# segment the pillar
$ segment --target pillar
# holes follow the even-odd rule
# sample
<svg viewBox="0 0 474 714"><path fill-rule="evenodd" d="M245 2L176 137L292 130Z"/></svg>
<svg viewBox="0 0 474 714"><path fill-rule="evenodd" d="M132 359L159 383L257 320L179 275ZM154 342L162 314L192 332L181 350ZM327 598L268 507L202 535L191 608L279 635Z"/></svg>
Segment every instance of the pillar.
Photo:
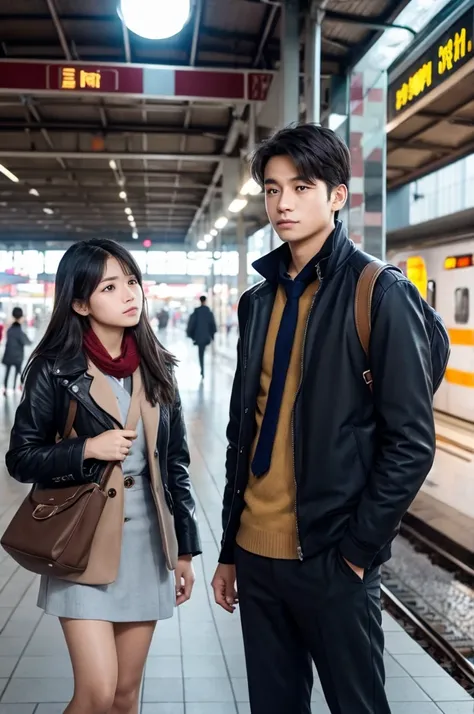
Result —
<svg viewBox="0 0 474 714"><path fill-rule="evenodd" d="M299 98L300 47L299 28L299 0L286 0L282 7L281 59L281 71L282 83L280 117L281 127L299 120Z"/></svg>
<svg viewBox="0 0 474 714"><path fill-rule="evenodd" d="M320 124L321 118L321 66L322 44L322 24L325 12L317 7L313 11L308 14L306 22L305 61L305 91L306 121Z"/></svg>
<svg viewBox="0 0 474 714"><path fill-rule="evenodd" d="M349 188L349 198L346 207L339 216L348 229L349 236L358 247L380 259L385 259L386 243L386 138L387 72L379 69L373 69L374 62L370 51L352 70L344 80L334 78L332 84L330 113L328 123L331 128L346 141L351 154L352 168L352 176Z"/></svg>
<svg viewBox="0 0 474 714"><path fill-rule="evenodd" d="M387 72L371 68L365 58L353 70L350 77L349 102L350 107L349 120L349 145L352 161L352 177L349 202L349 230L351 239L367 252L381 259L385 259L386 241L386 138Z"/></svg>

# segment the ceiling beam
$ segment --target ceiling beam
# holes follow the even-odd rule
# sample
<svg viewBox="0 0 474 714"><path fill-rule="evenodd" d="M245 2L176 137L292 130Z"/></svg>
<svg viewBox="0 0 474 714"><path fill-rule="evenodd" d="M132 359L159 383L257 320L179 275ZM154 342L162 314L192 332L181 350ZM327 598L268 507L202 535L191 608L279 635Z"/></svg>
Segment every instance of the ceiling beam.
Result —
<svg viewBox="0 0 474 714"><path fill-rule="evenodd" d="M109 134L124 134L129 133L170 135L174 134L183 135L202 136L220 141L224 141L227 135L224 127L206 126L185 127L168 125L160 126L142 123L106 124L94 122L70 121L59 121L39 119L33 123L22 120L0 119L0 132L24 131L39 130L56 131L64 133L77 133L81 132L99 134L105 136Z"/></svg>
<svg viewBox="0 0 474 714"><path fill-rule="evenodd" d="M47 5L52 19L57 32L62 49L67 60L72 61L72 57L61 22L58 15L55 4L54 0L46 0Z"/></svg>
<svg viewBox="0 0 474 714"><path fill-rule="evenodd" d="M417 33L409 26L391 22L387 22L384 17L370 17L361 15L345 13L329 10L325 10L325 19L334 22L344 24L350 24L375 30L400 29L406 30L416 37Z"/></svg>
<svg viewBox="0 0 474 714"><path fill-rule="evenodd" d="M253 65L255 67L259 67L264 56L265 50L273 34L280 15L280 7L277 5L272 5L267 7L265 16L258 41L258 46Z"/></svg>
<svg viewBox="0 0 474 714"><path fill-rule="evenodd" d="M204 162L211 163L221 161L221 154L190 154L168 153L160 153L152 152L148 153L138 152L92 152L70 151L57 150L53 151L46 151L16 150L0 149L0 158L20 158L30 160L40 159L39 160L60 158L72 160L76 159L83 160L133 160L176 161Z"/></svg>
<svg viewBox="0 0 474 714"><path fill-rule="evenodd" d="M389 135L388 140L388 153L401 149L420 151L428 151L442 154L445 153L451 153L454 147L442 145L432 142L422 141L424 140L414 141L404 139L392 138Z"/></svg>
<svg viewBox="0 0 474 714"><path fill-rule="evenodd" d="M189 62L190 66L195 66L198 54L198 49L199 43L204 0L196 0L196 5L194 10L195 14L193 33L190 52L189 58Z"/></svg>

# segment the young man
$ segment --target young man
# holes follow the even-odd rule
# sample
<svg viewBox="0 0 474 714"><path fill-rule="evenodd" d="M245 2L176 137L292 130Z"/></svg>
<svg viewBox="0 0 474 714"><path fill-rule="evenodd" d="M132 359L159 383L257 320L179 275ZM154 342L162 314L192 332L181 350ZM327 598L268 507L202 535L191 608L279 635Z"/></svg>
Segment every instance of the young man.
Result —
<svg viewBox="0 0 474 714"><path fill-rule="evenodd" d="M204 378L204 359L206 347L211 343L214 338L217 328L214 316L211 310L206 304L207 300L205 296L201 296L200 300L201 306L195 309L189 320L187 330L187 336L192 339L194 343L198 346L199 354L199 360L201 372L201 377Z"/></svg>
<svg viewBox="0 0 474 714"><path fill-rule="evenodd" d="M265 188L268 218L285 244L253 265L265 280L244 293L239 305L240 344L230 407L221 553L213 584L216 602L229 612L235 611L237 578L252 714L309 714L314 660L331 714L390 714L385 694L379 568L390 556L390 545L400 520L430 470L435 451L431 354L422 301L416 288L397 270L383 271L377 282L373 298L370 362L374 388L372 393L361 375L369 368L355 328L354 307L356 286L361 270L360 255L335 216L347 202L351 158L345 144L332 131L309 124L282 130L256 150L252 166L254 178Z"/></svg>

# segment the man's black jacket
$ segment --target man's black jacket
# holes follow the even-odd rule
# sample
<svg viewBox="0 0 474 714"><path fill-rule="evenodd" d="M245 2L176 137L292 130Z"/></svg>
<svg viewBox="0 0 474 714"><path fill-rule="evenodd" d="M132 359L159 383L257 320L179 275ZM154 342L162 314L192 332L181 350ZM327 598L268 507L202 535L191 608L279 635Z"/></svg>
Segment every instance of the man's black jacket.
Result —
<svg viewBox="0 0 474 714"><path fill-rule="evenodd" d="M294 406L292 424L296 489L296 509L300 559L311 557L326 548L338 546L343 556L357 566L368 568L389 560L391 542L397 533L399 522L420 488L432 465L435 451L435 435L432 403L433 395L430 337L427 333L418 289L396 269L384 271L377 282L372 305L372 327L369 362L374 382L372 395L362 376L368 365L357 335L354 316L354 301L357 281L364 261L338 221L330 239L332 243L329 255L314 263L320 282L306 326L301 383ZM255 263L254 267L266 279L243 294L239 306L239 331L238 360L231 398L226 465L226 483L223 502L223 535L219 562L233 564L235 543L248 480L250 450L255 434L255 413L265 341L277 287L280 262L288 254L288 246L284 245Z"/></svg>

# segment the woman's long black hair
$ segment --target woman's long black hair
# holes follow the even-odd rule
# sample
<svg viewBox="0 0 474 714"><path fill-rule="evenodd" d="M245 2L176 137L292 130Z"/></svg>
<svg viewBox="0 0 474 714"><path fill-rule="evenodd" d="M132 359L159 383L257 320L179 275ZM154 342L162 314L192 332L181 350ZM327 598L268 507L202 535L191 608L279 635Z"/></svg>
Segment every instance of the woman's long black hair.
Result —
<svg viewBox="0 0 474 714"><path fill-rule="evenodd" d="M132 256L122 245L110 239L93 239L76 243L67 250L60 262L57 273L54 306L52 316L44 336L31 356L25 371L27 372L35 358L55 359L59 353L66 359L74 359L82 350L84 333L89 327L89 320L77 314L72 307L75 300L87 304L103 277L107 260L111 257L117 260L126 274L134 275L143 291L141 270ZM141 371L147 400L152 404L170 404L174 399L175 390L172 369L177 363L176 358L160 344L153 331L148 318L146 300L139 323L134 327L129 329L135 334L141 359Z"/></svg>

